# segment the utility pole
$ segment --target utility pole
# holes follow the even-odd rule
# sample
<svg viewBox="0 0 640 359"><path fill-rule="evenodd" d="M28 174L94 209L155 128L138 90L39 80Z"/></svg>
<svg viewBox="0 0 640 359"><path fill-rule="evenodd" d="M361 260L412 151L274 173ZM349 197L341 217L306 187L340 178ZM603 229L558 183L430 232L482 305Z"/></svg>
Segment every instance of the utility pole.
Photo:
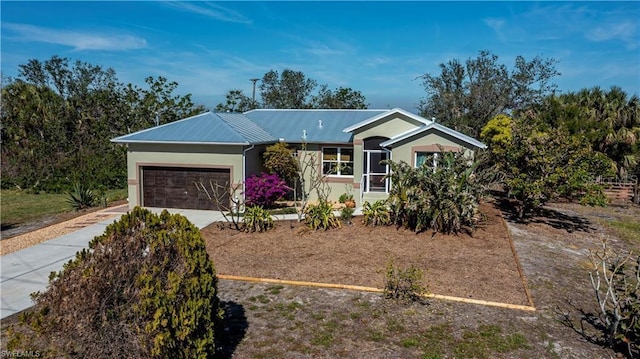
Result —
<svg viewBox="0 0 640 359"><path fill-rule="evenodd" d="M258 78L253 78L249 80L252 81L253 85L252 99L255 104L255 96L256 82L260 79Z"/></svg>

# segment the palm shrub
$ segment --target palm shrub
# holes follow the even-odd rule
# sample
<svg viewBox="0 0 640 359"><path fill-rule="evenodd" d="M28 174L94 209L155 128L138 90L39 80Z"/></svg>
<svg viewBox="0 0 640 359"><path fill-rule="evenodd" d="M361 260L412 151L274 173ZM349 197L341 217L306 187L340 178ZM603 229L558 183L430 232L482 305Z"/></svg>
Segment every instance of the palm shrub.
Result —
<svg viewBox="0 0 640 359"><path fill-rule="evenodd" d="M273 228L274 224L273 218L270 213L270 212L260 206L252 206L246 208L244 213L243 220L243 227L242 229L246 232L263 232Z"/></svg>
<svg viewBox="0 0 640 359"><path fill-rule="evenodd" d="M438 167L435 171L423 168L426 191L429 195L429 204L425 209L425 219L430 221L426 224L420 221L418 230L430 228L436 231L448 233L458 233L464 225L474 227L478 212L479 201L483 194L483 186L477 182L473 173L478 164L468 165L468 159L461 153L447 152L439 156Z"/></svg>
<svg viewBox="0 0 640 359"><path fill-rule="evenodd" d="M478 213L479 202L483 195L485 187L474 172L480 162L471 163L463 153L443 152L437 157L434 168L432 159L428 159L418 168L413 168L405 162L396 163L392 161L384 161L391 166L391 178L392 186L388 200L391 213L391 219L394 224L409 228L417 232L429 229L440 232L449 233L457 233L465 226L474 227Z"/></svg>
<svg viewBox="0 0 640 359"><path fill-rule="evenodd" d="M72 208L76 211L92 207L97 203L98 197L92 190L86 187L80 182L75 182L73 186L73 191L68 193L68 197L66 201Z"/></svg>
<svg viewBox="0 0 640 359"><path fill-rule="evenodd" d="M310 229L315 230L321 229L326 230L333 228L337 228L341 227L340 221L335 216L331 204L327 201L320 201L318 204L310 205L306 208L304 218L305 222Z"/></svg>
<svg viewBox="0 0 640 359"><path fill-rule="evenodd" d="M198 229L183 216L170 214L165 210L158 216L145 209L137 207L107 227L105 233L89 242L89 249L83 249L57 273L53 272L46 292L34 293L35 308L21 317L20 324L11 328L8 349L41 348L45 357L68 357L111 358L115 357L178 358L212 357L215 353L222 315L217 294L217 279L213 264L206 251L205 244Z"/></svg>
<svg viewBox="0 0 640 359"><path fill-rule="evenodd" d="M363 214L363 223L366 225L378 226L381 225L387 225L391 223L391 218L386 202L382 200L378 200L372 204L366 200L363 204L362 212Z"/></svg>

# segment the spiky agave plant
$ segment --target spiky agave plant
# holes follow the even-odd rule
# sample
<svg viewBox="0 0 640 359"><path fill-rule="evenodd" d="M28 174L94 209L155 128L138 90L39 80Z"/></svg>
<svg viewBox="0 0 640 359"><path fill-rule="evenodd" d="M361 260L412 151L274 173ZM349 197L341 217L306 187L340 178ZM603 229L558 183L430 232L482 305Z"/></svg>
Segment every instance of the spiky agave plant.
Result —
<svg viewBox="0 0 640 359"><path fill-rule="evenodd" d="M92 207L96 204L97 198L96 194L90 189L85 187L84 185L79 182L75 182L73 186L73 191L68 193L67 203L76 211Z"/></svg>

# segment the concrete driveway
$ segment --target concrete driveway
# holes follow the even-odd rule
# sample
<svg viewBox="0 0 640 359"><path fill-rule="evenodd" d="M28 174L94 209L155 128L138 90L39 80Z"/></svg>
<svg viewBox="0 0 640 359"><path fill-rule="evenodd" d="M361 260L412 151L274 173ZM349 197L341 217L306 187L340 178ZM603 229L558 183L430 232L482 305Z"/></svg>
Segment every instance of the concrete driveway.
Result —
<svg viewBox="0 0 640 359"><path fill-rule="evenodd" d="M120 213L127 213L126 205L104 210L113 212L113 216L97 223L89 225L76 231L22 250L5 255L0 257L0 318L4 318L21 311L33 305L30 294L37 291L44 291L48 284L48 279L51 272L61 270L64 264L75 257L76 252L88 246L89 241L95 237L104 233L106 226L120 218ZM203 228L216 221L224 219L219 211L211 211L176 209L169 209L169 213L178 213L186 217L199 228ZM163 209L155 208L148 208L158 214Z"/></svg>

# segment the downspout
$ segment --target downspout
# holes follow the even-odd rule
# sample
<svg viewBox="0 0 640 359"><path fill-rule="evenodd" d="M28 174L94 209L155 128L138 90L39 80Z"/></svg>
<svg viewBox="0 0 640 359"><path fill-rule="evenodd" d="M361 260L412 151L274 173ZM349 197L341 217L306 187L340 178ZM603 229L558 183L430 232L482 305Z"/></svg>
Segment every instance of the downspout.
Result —
<svg viewBox="0 0 640 359"><path fill-rule="evenodd" d="M243 197L246 190L246 153L251 150L256 146L252 144L251 146L245 149L243 149L242 164L242 193ZM244 202L244 201L245 200L241 201Z"/></svg>

